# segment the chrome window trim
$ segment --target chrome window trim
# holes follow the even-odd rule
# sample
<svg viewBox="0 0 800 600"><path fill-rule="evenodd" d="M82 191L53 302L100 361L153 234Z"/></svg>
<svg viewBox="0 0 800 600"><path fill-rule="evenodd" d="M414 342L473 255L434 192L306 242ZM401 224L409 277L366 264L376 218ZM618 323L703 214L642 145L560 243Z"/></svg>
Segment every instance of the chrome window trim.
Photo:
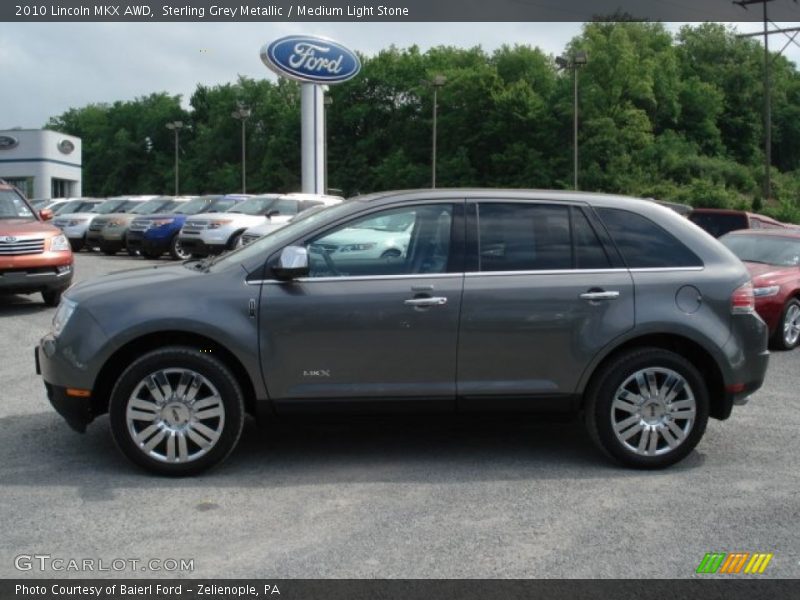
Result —
<svg viewBox="0 0 800 600"><path fill-rule="evenodd" d="M471 278L485 276L504 276L527 275L561 275L584 274L602 274L627 273L629 269L619 268L610 268L606 269L564 269L542 270L506 271L490 271L468 272L464 276Z"/></svg>
<svg viewBox="0 0 800 600"><path fill-rule="evenodd" d="M663 272L675 272L698 271L704 270L705 266L689 266L687 267L649 267L631 268L629 272L636 273L643 273L652 272L656 273Z"/></svg>
<svg viewBox="0 0 800 600"><path fill-rule="evenodd" d="M549 270L507 271L497 271L454 273L359 276L327 277L314 278L310 277L299 278L293 281L302 283L325 282L372 281L446 278L464 278L510 276L555 275L568 275L583 274L588 275L626 273L650 273L703 271L704 267L656 267L652 268L640 268L628 269L620 268L598 269L571 269ZM246 281L246 285L277 284L284 284L289 282L272 279Z"/></svg>
<svg viewBox="0 0 800 600"><path fill-rule="evenodd" d="M451 279L464 277L464 273L421 274L387 275L363 276L323 277L316 278L312 277L304 277L289 281L283 281L271 279L245 281L247 285L276 284L284 284L292 282L304 283L323 282L375 281L409 280L424 279L439 279L444 278Z"/></svg>

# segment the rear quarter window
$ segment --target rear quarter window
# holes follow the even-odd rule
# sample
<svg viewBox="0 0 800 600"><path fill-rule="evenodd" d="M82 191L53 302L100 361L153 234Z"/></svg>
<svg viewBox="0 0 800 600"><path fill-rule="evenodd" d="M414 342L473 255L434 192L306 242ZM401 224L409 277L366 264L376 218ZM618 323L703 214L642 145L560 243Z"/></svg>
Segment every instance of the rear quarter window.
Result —
<svg viewBox="0 0 800 600"><path fill-rule="evenodd" d="M598 208L598 213L629 268L661 268L702 267L703 263L699 257L674 236L646 217L630 211L610 208Z"/></svg>

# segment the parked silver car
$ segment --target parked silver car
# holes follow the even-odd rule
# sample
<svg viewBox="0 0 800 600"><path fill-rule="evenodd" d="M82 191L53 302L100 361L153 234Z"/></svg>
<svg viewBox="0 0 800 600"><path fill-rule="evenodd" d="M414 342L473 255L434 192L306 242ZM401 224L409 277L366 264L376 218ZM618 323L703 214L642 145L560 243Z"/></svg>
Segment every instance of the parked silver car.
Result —
<svg viewBox="0 0 800 600"><path fill-rule="evenodd" d="M238 443L246 413L264 421L302 408L394 410L403 405L420 411L510 410L579 412L597 445L623 465L654 469L675 463L690 453L703 436L708 418L725 419L763 383L768 361L766 325L754 311L753 289L745 266L721 244L673 211L651 202L609 195L549 191L425 190L362 196L294 222L238 250L213 259L112 274L70 287L35 354L51 403L73 428L81 432L96 416L109 411L112 434L123 453L136 464L170 476L196 473L222 461ZM345 232L381 222L411 221L405 252L391 260L374 253L359 259L338 260L341 252L325 250Z"/></svg>

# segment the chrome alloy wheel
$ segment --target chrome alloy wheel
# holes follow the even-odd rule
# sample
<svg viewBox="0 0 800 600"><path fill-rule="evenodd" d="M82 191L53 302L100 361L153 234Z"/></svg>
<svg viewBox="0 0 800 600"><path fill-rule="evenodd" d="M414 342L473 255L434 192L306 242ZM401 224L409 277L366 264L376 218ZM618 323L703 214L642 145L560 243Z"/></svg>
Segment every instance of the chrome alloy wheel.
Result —
<svg viewBox="0 0 800 600"><path fill-rule="evenodd" d="M618 441L633 453L643 456L656 456L668 453L676 449L686 440L695 422L697 406L694 395L686 379L677 372L666 368L652 367L636 371L621 384L614 395L611 413L611 424Z"/></svg>
<svg viewBox="0 0 800 600"><path fill-rule="evenodd" d="M141 451L152 458L165 463L186 463L194 461L208 453L218 442L225 424L225 411L220 392L206 377L192 370L183 368L170 368L156 371L148 375L137 384L127 402L126 415L127 428L132 440Z"/></svg>
<svg viewBox="0 0 800 600"><path fill-rule="evenodd" d="M797 345L800 336L800 307L796 304L791 304L787 310L783 323L783 337L784 343L789 349Z"/></svg>

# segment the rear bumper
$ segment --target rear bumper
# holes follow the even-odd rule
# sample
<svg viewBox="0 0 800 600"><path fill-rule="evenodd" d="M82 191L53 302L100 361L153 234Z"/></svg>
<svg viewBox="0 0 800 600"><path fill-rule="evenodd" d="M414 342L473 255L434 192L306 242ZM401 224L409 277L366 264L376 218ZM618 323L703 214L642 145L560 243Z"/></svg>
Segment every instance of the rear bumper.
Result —
<svg viewBox="0 0 800 600"><path fill-rule="evenodd" d="M715 418L724 419L729 418L733 405L746 405L750 396L762 386L767 372L769 360L768 341L768 329L766 323L755 313L744 315L735 315L733 319L732 336L724 348L730 369L725 378L725 400L718 414L712 414Z"/></svg>
<svg viewBox="0 0 800 600"><path fill-rule="evenodd" d="M94 420L91 398L81 398L68 396L64 387L49 384L45 379L44 384L49 401L54 408L65 420L70 427L77 432L84 433L88 424ZM40 352L40 347L36 346L34 353L37 374L42 374L42 359L46 360L46 355Z"/></svg>

